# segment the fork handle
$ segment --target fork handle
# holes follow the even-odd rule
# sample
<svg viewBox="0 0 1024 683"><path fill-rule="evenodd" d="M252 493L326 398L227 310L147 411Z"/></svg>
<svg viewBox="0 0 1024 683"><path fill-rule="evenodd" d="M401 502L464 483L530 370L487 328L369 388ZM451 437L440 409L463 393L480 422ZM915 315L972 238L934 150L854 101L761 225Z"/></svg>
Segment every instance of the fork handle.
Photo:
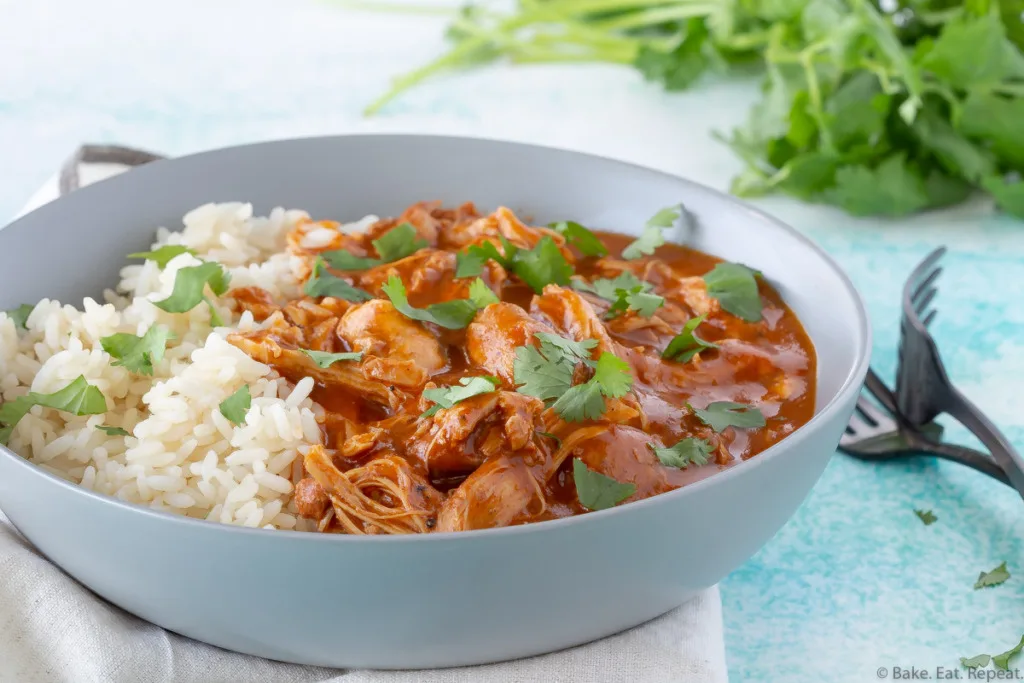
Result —
<svg viewBox="0 0 1024 683"><path fill-rule="evenodd" d="M1013 486L1005 471L991 458L975 450L953 444L939 443L926 439L922 439L923 443L911 442L911 445L926 453L945 460L969 467L981 473L989 476L1009 486Z"/></svg>
<svg viewBox="0 0 1024 683"><path fill-rule="evenodd" d="M1024 498L1024 459L1013 447L1009 441L987 417L968 399L962 394L954 389L951 394L947 411L960 422L985 445L994 459L1006 474L1012 485Z"/></svg>

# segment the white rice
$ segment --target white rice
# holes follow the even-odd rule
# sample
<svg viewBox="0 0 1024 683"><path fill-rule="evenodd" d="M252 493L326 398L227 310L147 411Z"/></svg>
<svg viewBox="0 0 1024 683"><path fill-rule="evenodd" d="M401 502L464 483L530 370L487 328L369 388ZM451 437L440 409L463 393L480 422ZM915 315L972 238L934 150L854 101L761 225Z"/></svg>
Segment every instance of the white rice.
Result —
<svg viewBox="0 0 1024 683"><path fill-rule="evenodd" d="M125 266L117 292L107 291L104 305L86 297L81 310L49 300L39 301L22 331L0 311L0 397L5 403L30 391L53 393L81 375L104 393L109 411L103 415L80 416L37 406L15 426L8 447L42 468L90 489L160 510L237 525L282 529L303 528L292 503L291 469L309 444L319 443L323 411L311 401L312 378L293 385L225 341L228 333L258 328L249 312L237 317L223 299L215 305L227 327L211 329L209 307L201 305L184 314L169 314L151 303L170 295L177 270L198 263L194 256L182 253L161 270L151 261ZM253 217L251 204L208 204L186 214L181 232L160 228L153 249L170 243L188 246L203 260L220 262L231 274L231 287L260 286L282 301L301 295L294 267L286 248L286 235L306 213L276 209L267 217ZM164 325L176 334L151 378L114 365L99 343L102 337L121 332L142 335L152 324ZM253 399L244 423L235 427L221 414L218 404L246 384ZM111 436L96 428L100 425L124 428L131 436Z"/></svg>

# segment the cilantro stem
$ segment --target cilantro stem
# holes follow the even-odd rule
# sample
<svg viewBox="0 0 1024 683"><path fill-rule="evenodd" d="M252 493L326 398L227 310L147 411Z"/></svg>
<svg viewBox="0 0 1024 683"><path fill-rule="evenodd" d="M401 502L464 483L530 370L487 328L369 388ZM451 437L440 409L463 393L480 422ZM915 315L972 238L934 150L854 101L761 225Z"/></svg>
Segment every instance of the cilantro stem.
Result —
<svg viewBox="0 0 1024 683"><path fill-rule="evenodd" d="M623 15L604 20L595 21L592 25L601 30L619 30L632 29L664 23L670 21L709 16L715 12L718 7L708 4L683 5L662 7L650 10Z"/></svg>
<svg viewBox="0 0 1024 683"><path fill-rule="evenodd" d="M833 154L836 150L830 128L825 118L824 113L820 86L815 66L813 62L815 54L827 48L826 44L819 42L804 49L800 54L800 62L805 73L810 101L812 108L811 115L815 120L818 126L822 145L826 152Z"/></svg>

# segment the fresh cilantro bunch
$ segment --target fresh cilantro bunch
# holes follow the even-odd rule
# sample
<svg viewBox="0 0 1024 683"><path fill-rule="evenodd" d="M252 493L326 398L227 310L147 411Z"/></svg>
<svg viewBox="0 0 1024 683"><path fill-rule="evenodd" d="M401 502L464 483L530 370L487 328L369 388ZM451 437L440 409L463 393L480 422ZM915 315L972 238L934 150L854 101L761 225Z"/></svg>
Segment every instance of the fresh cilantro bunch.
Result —
<svg viewBox="0 0 1024 683"><path fill-rule="evenodd" d="M726 72L756 67L765 73L761 100L752 108L746 126L719 136L746 162L746 169L733 182L732 191L744 197L779 191L809 201L835 205L854 215L896 216L958 203L975 193L988 193L1004 211L1024 217L1024 29L1022 0L785 0L738 2L723 0L521 0L514 12L502 14L480 3L462 9L449 28L452 50L427 66L396 80L391 90L366 110L371 114L396 95L440 71L474 66L501 59L524 63L603 62L631 65L669 91L687 89L709 71Z"/></svg>

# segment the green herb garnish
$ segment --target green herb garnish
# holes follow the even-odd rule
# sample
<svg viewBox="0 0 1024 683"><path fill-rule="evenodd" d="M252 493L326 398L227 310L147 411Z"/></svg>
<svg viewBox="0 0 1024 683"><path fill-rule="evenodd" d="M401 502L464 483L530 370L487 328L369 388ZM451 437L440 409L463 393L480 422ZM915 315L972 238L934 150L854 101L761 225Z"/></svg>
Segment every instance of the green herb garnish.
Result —
<svg viewBox="0 0 1024 683"><path fill-rule="evenodd" d="M479 310L484 308L488 305L501 302L497 296L486 284L482 279L477 278L470 284L469 291L469 298Z"/></svg>
<svg viewBox="0 0 1024 683"><path fill-rule="evenodd" d="M125 333L119 333L101 338L100 342L103 350L116 360L111 365L124 367L131 372L142 375L152 376L154 371L154 364L158 363L163 359L167 343L175 335L169 330L159 325L152 325L142 337Z"/></svg>
<svg viewBox="0 0 1024 683"><path fill-rule="evenodd" d="M966 668L982 668L987 667L991 660L991 656L987 654L981 654L970 658L960 657L960 664Z"/></svg>
<svg viewBox="0 0 1024 683"><path fill-rule="evenodd" d="M101 391L96 387L88 383L84 376L80 376L62 389L49 394L32 392L3 404L0 409L0 443L7 444L15 425L36 405L47 407L80 416L106 413L107 403Z"/></svg>
<svg viewBox="0 0 1024 683"><path fill-rule="evenodd" d="M436 404L420 415L421 418L430 417L442 409L447 409L462 401L475 396L494 392L500 384L499 378L489 376L465 377L459 380L460 386L442 387L424 390L422 396Z"/></svg>
<svg viewBox="0 0 1024 683"><path fill-rule="evenodd" d="M196 252L189 248L182 245L164 245L153 251L131 253L126 256L129 258L137 258L154 261L161 270L175 257L185 253L196 256Z"/></svg>
<svg viewBox="0 0 1024 683"><path fill-rule="evenodd" d="M703 466L709 462L709 457L714 449L713 445L704 439L694 438L684 438L671 447L659 448L650 443L650 446L661 463L667 467L685 468L691 465Z"/></svg>
<svg viewBox="0 0 1024 683"><path fill-rule="evenodd" d="M981 572L978 579L974 585L974 590L979 590L985 588L994 587L1003 584L1009 579L1011 575L1007 569L1007 563L1005 562L989 572Z"/></svg>
<svg viewBox="0 0 1024 683"><path fill-rule="evenodd" d="M682 331L671 340L662 354L662 358L684 363L690 361L697 353L706 349L718 348L717 344L705 341L696 335L696 330L706 317L702 315L690 319L683 327Z"/></svg>
<svg viewBox="0 0 1024 683"><path fill-rule="evenodd" d="M1024 635L1018 643L1018 644L1009 650L998 655L994 655L992 658L993 665L997 668L1003 670L1008 670L1010 660L1024 650Z"/></svg>
<svg viewBox="0 0 1024 683"><path fill-rule="evenodd" d="M502 238L503 254L491 241L471 246L457 256L456 277L474 277L480 275L484 261L494 260L529 286L537 293L542 293L544 287L549 284L568 285L574 271L552 238L546 235L540 239L533 248L528 250L519 248Z"/></svg>
<svg viewBox="0 0 1024 683"><path fill-rule="evenodd" d="M576 290L592 293L610 302L617 301L619 290L632 290L640 286L644 292L652 290L651 284L641 280L629 271L624 271L614 278L599 278L589 282L578 277L572 278L571 285Z"/></svg>
<svg viewBox="0 0 1024 683"><path fill-rule="evenodd" d="M927 526L932 524L937 521L937 517L933 513L931 510L927 510L915 509L914 512L916 516L920 519L923 524Z"/></svg>
<svg viewBox="0 0 1024 683"><path fill-rule="evenodd" d="M404 222L389 230L376 239L372 243L380 258L358 257L345 250L334 250L321 253L321 257L332 267L338 270L347 271L363 270L402 259L413 254L420 249L428 246L427 241L419 237L415 227L408 222Z"/></svg>
<svg viewBox="0 0 1024 683"><path fill-rule="evenodd" d="M369 293L352 285L329 272L324 261L321 257L317 257L314 264L312 273L304 287L305 294L312 297L334 297L357 303L372 300L373 296Z"/></svg>
<svg viewBox="0 0 1024 683"><path fill-rule="evenodd" d="M718 401L708 405L706 409L691 408L696 416L715 431L720 433L728 427L745 428L757 428L764 427L766 423L764 416L757 407L729 401Z"/></svg>
<svg viewBox="0 0 1024 683"><path fill-rule="evenodd" d="M404 284L398 276L392 274L382 289L389 298L397 310L407 317L415 320L433 323L448 329L461 329L466 327L475 317L478 307L472 299L462 299L447 301L430 305L425 308L415 308L409 304Z"/></svg>
<svg viewBox="0 0 1024 683"><path fill-rule="evenodd" d="M361 361L363 356L363 352L351 352L331 353L305 349L300 349L300 351L312 359L317 366L323 369L328 368L335 363L343 361Z"/></svg>
<svg viewBox="0 0 1024 683"><path fill-rule="evenodd" d="M547 402L557 399L567 392L572 386L574 370L579 363L590 363L590 351L597 346L597 341L591 339L577 342L547 333L535 333L536 338L540 341L540 348L529 345L516 348L516 356L513 366L515 379L519 393L535 397Z"/></svg>
<svg viewBox="0 0 1024 683"><path fill-rule="evenodd" d="M600 257L608 255L608 250L598 237L589 229L574 221L562 221L549 224L549 228L564 236L569 244L576 247L584 256L593 257Z"/></svg>
<svg viewBox="0 0 1024 683"><path fill-rule="evenodd" d="M617 297L606 314L606 318L611 319L628 310L635 311L640 317L651 318L657 310L664 305L664 297L646 291L644 285L639 285L628 290L623 289L617 290Z"/></svg>
<svg viewBox="0 0 1024 683"><path fill-rule="evenodd" d="M230 275L219 263L205 262L200 265L185 267L177 271L171 295L167 298L153 303L158 307L170 313L183 313L189 311L203 301L209 302L205 295L205 289L207 284L215 295L220 296L226 292L230 281ZM211 313L211 322L215 321L215 311L210 303Z"/></svg>
<svg viewBox="0 0 1024 683"><path fill-rule="evenodd" d="M613 507L633 495L636 491L636 486L631 483L621 483L612 478L592 470L580 459L574 457L573 464L573 473L575 485L580 503L589 510L596 511Z"/></svg>
<svg viewBox="0 0 1024 683"><path fill-rule="evenodd" d="M237 426L242 425L245 421L246 415L251 405L252 399L248 385L244 385L218 405L221 413L228 421Z"/></svg>
<svg viewBox="0 0 1024 683"><path fill-rule="evenodd" d="M718 300L724 310L748 322L759 322L762 317L762 305L754 271L742 265L733 263L719 263L709 272L703 276L707 289L708 295Z"/></svg>
<svg viewBox="0 0 1024 683"><path fill-rule="evenodd" d="M95 428L101 431L110 436L132 436L129 432L123 428L104 425L100 425Z"/></svg>
<svg viewBox="0 0 1024 683"><path fill-rule="evenodd" d="M28 318L35 309L35 305L23 304L14 309L6 311L7 316L13 321L16 327L25 330Z"/></svg>
<svg viewBox="0 0 1024 683"><path fill-rule="evenodd" d="M606 410L605 398L618 398L628 393L633 381L629 364L610 353L603 352L594 366L594 375L587 382L571 387L555 401L552 407L567 422L578 422L590 419L598 419Z"/></svg>
<svg viewBox="0 0 1024 683"><path fill-rule="evenodd" d="M653 255L657 247L664 245L664 230L672 227L681 215L681 209L678 205L661 209L647 221L640 237L625 248L622 253L623 258L629 260L638 259L645 255Z"/></svg>

